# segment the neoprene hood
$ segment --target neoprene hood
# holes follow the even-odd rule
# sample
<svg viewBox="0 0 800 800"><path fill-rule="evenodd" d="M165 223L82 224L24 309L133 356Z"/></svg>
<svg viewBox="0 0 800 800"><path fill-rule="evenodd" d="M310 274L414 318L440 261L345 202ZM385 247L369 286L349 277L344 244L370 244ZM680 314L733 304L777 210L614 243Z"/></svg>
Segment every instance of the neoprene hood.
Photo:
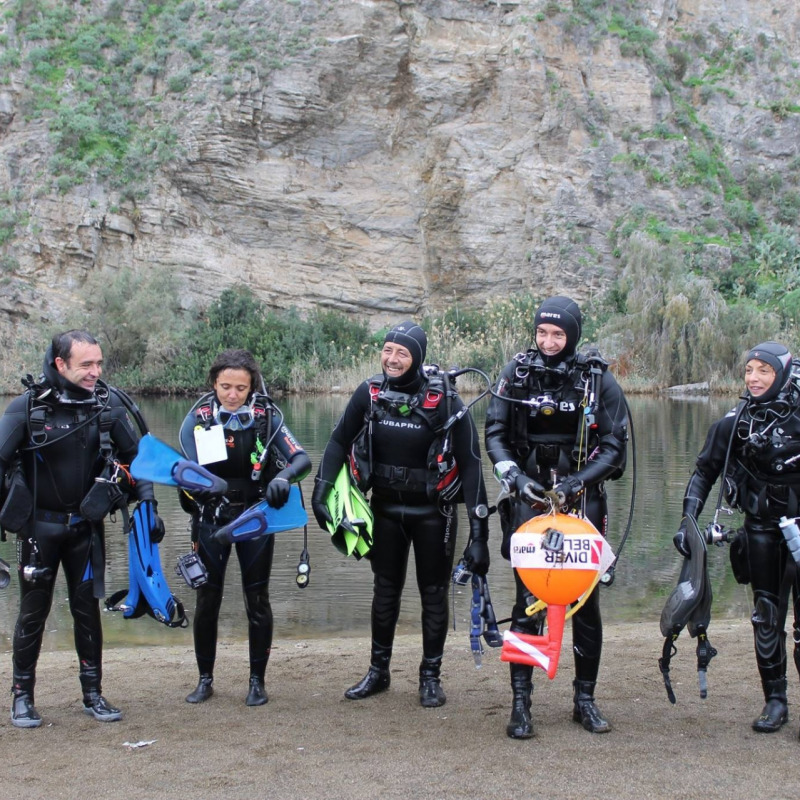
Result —
<svg viewBox="0 0 800 800"><path fill-rule="evenodd" d="M773 341L767 341L756 346L747 353L745 364L754 359L759 360L767 364L775 370L775 380L767 391L752 400L757 403L767 402L773 399L786 389L791 379L793 366L792 355L784 345Z"/></svg>
<svg viewBox="0 0 800 800"><path fill-rule="evenodd" d="M537 327L542 324L553 324L566 332L567 340L564 348L558 355L545 358L546 363L556 364L574 354L581 336L582 328L582 318L579 306L570 298L563 296L555 296L545 300L540 306L535 315L534 326Z"/></svg>
<svg viewBox="0 0 800 800"><path fill-rule="evenodd" d="M398 386L410 384L418 380L421 375L421 369L425 359L427 347L427 335L421 327L412 321L407 320L400 323L387 332L383 343L391 342L405 347L409 352L412 358L412 364L408 371L398 378L391 379L387 378L390 383Z"/></svg>

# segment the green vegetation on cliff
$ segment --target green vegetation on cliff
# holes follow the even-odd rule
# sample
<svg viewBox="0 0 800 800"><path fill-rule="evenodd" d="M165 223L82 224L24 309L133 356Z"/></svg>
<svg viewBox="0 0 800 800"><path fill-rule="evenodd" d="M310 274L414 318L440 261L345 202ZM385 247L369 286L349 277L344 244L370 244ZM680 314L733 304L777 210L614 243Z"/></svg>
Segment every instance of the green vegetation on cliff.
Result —
<svg viewBox="0 0 800 800"><path fill-rule="evenodd" d="M800 241L800 156L767 159L745 140L745 152L731 149L703 111L732 100L745 105L743 86L757 75L770 75L770 88L757 103L769 121L757 135L770 140L778 126L800 114L800 65L782 40L744 30L677 30L665 41L648 20L649 4L635 0L568 0L520 4L510 24L535 33L540 25L557 25L566 40L589 49L613 39L621 57L645 66L654 100L664 100L655 125L627 127L613 143L604 176L594 177L598 193L629 184L658 190L669 201L634 202L607 226L615 260L613 277L602 282L603 291L583 301L586 340L597 342L623 376L658 386L707 380L720 385L736 376L742 352L761 339L780 338L796 350L800 345ZM0 44L0 81L24 85L20 108L29 121L47 126L53 154L36 179L37 193L66 192L84 184L102 185L135 220L138 202L151 191L155 179L181 164L180 128L186 109L230 101L240 83L261 82L299 56L324 45L318 34L328 5L291 0L251 3L234 0L108 0L7 0L0 9L8 29ZM222 346L248 346L259 357L273 386L322 390L367 370L381 333L370 333L364 321L333 312L274 311L264 308L242 286L226 290L208 307L189 314L177 298L187 289L171 274L154 271L144 275L98 269L87 281L85 306L71 320L101 335L110 368L121 383L145 391L178 391L202 386L206 366ZM424 320L431 334L431 356L447 364L473 364L493 374L510 355L531 343L530 319L539 298L527 293L504 301L476 302ZM16 190L0 192L0 268L7 279L19 269L13 246L30 217ZM606 107L592 95L576 118L597 149L612 138ZM578 105L548 68L547 90L562 103ZM596 255L565 230L577 262L593 265Z"/></svg>
<svg viewBox="0 0 800 800"><path fill-rule="evenodd" d="M111 0L104 4L55 0L10 0L0 10L7 21L14 22L14 48L7 39L0 60L0 82L10 80L11 69L24 70L27 99L23 110L30 120L47 120L55 151L48 168L53 187L62 192L92 178L120 191L121 199L134 200L149 192L154 175L179 157L178 130L184 105L207 103L207 92L230 97L232 83L240 75L264 77L294 54L311 46L308 26L303 24L295 2L260 3L254 19L252 11L236 13L243 1L204 2L200 0Z"/></svg>

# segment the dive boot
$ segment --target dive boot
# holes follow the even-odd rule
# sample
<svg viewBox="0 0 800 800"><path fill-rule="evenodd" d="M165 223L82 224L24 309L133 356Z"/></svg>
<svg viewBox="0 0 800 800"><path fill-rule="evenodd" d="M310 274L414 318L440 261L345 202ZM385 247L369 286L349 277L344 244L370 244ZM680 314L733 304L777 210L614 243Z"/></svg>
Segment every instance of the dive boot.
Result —
<svg viewBox="0 0 800 800"><path fill-rule="evenodd" d="M442 657L434 658L423 658L419 672L419 695L421 707L434 708L442 706L446 703L446 695L441 685L440 674Z"/></svg>
<svg viewBox="0 0 800 800"><path fill-rule="evenodd" d="M264 685L264 681L256 675L251 675L249 682L249 690L245 702L246 706L260 706L268 703L268 697Z"/></svg>
<svg viewBox="0 0 800 800"><path fill-rule="evenodd" d="M610 723L603 718L595 702L593 694L596 682L573 680L574 698L573 721L580 723L588 731L594 733L605 733L611 729Z"/></svg>
<svg viewBox="0 0 800 800"><path fill-rule="evenodd" d="M21 691L14 691L12 703L11 716L12 725L19 728L32 728L41 726L42 722L42 718L35 708L32 693Z"/></svg>
<svg viewBox="0 0 800 800"><path fill-rule="evenodd" d="M513 693L511 717L506 729L507 737L515 739L530 739L534 734L531 716L532 668L528 665L512 663L510 667L511 671L511 682Z"/></svg>
<svg viewBox="0 0 800 800"><path fill-rule="evenodd" d="M772 733L778 731L788 720L788 709L786 691L786 678L762 682L766 703L759 717L752 724L753 731L764 733Z"/></svg>
<svg viewBox="0 0 800 800"><path fill-rule="evenodd" d="M390 674L388 668L381 668L371 665L366 674L358 683L346 690L344 697L350 700L363 699L387 690L390 685Z"/></svg>
<svg viewBox="0 0 800 800"><path fill-rule="evenodd" d="M195 690L185 697L185 701L192 704L198 704L204 702L210 698L214 694L213 685L213 676L209 674L201 674L199 680L198 684Z"/></svg>
<svg viewBox="0 0 800 800"><path fill-rule="evenodd" d="M387 690L391 683L389 666L393 648L380 645L373 640L371 650L371 657L370 666L367 673L358 683L346 690L344 694L345 698L351 700L364 699Z"/></svg>
<svg viewBox="0 0 800 800"><path fill-rule="evenodd" d="M106 699L98 692L87 692L83 696L84 713L94 717L95 720L103 722L111 722L120 720L122 717L122 711L110 705Z"/></svg>

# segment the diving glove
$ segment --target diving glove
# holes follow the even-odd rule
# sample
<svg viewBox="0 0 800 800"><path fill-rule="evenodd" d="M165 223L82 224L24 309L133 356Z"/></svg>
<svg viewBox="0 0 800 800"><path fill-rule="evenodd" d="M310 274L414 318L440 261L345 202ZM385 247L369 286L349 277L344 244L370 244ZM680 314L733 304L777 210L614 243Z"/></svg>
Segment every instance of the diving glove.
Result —
<svg viewBox="0 0 800 800"><path fill-rule="evenodd" d="M327 497L330 491L334 487L332 483L316 476L311 501L312 511L321 529L326 530L328 523L333 524L333 520L328 509L326 502Z"/></svg>
<svg viewBox="0 0 800 800"><path fill-rule="evenodd" d="M153 514L153 522L149 532L149 538L151 543L158 544L162 541L165 535L165 526L163 520L157 513L157 502L154 500L141 500L137 506L147 503L152 504Z"/></svg>
<svg viewBox="0 0 800 800"><path fill-rule="evenodd" d="M290 483L287 478L278 475L270 481L266 489L265 498L270 506L276 510L284 506L288 500L290 492Z"/></svg>
<svg viewBox="0 0 800 800"><path fill-rule="evenodd" d="M153 525L150 531L150 539L151 543L158 544L164 539L165 533L165 526L162 518L154 511Z"/></svg>
<svg viewBox="0 0 800 800"><path fill-rule="evenodd" d="M558 483L554 488L555 493L561 506L569 505L573 501L581 494L584 488L583 482L575 476L568 476Z"/></svg>
<svg viewBox="0 0 800 800"><path fill-rule="evenodd" d="M515 477L514 484L519 498L534 507L544 507L545 503L545 490L543 486L536 481L525 474L521 473Z"/></svg>
<svg viewBox="0 0 800 800"><path fill-rule="evenodd" d="M190 493L191 498L195 500L199 505L204 506L215 507L223 502L223 496L216 492L205 489L193 489Z"/></svg>
<svg viewBox="0 0 800 800"><path fill-rule="evenodd" d="M682 556L687 559L691 557L691 553L687 531L687 518L684 517L677 532L673 537L673 543L675 547Z"/></svg>
<svg viewBox="0 0 800 800"><path fill-rule="evenodd" d="M470 526L470 538L463 554L463 561L467 569L474 574L484 577L487 573L490 565L490 555L488 545L488 522L486 517L475 517L471 515L469 520Z"/></svg>
<svg viewBox="0 0 800 800"><path fill-rule="evenodd" d="M677 532L673 537L673 543L678 552L687 559L691 557L691 551L689 543L689 538L687 534L687 519L692 518L697 526L697 519L703 508L703 501L699 498L688 494L684 499L682 512L683 517ZM694 474L692 480L695 480Z"/></svg>

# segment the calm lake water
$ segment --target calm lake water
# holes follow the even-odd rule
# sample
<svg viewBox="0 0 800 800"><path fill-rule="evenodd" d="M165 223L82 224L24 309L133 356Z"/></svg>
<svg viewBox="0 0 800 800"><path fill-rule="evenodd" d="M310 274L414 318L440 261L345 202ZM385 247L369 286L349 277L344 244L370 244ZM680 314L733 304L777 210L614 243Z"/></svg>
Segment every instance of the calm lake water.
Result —
<svg viewBox="0 0 800 800"><path fill-rule="evenodd" d="M670 540L680 521L683 492L709 425L735 403L729 399L678 400L634 397L630 399L636 438L636 506L631 532L621 556L613 586L600 588L605 621L651 621L656 638L661 608L676 582L681 562ZM345 558L334 549L311 515L307 538L311 561L311 579L307 588L300 590L295 583L296 568L303 545L303 530L277 534L271 588L276 640L368 634L372 583L368 562ZM287 423L310 454L315 470L329 435L348 398L342 396L319 398L288 398L280 401ZM162 564L173 592L180 598L193 618L194 594L173 571L178 556L190 550L188 516L180 509L175 490L160 486L155 490L168 533L161 546ZM192 646L191 629L169 629L149 617L126 621L119 613L107 612L104 616L105 641L108 645L171 644ZM747 618L750 604L746 588L736 584L729 569L727 549L712 547L709 559L714 591L713 617ZM234 557L229 563L220 627L220 641L244 640L247 635L238 564ZM184 399L138 399L153 434L176 447L178 428L191 402ZM492 564L489 574L490 593L498 618L508 617L513 600L512 567L499 556L500 525L493 515L490 528ZM615 550L627 521L634 478L633 461L629 455L627 475L608 485L610 508L610 539ZM73 648L72 627L63 579L60 575L44 643L46 649ZM127 587L127 547L119 521L105 528L109 558L106 582L108 594ZM0 648L9 652L18 606L18 579L15 572L9 587L0 592ZM398 629L408 633L419 629L419 602L411 565ZM470 593L461 589L452 598L457 637L468 638ZM0 543L0 556L13 565L16 561L14 541ZM497 485L486 462L484 470L491 502L497 495ZM474 407L474 418L482 431L486 400ZM716 486L700 524L711 520L716 499ZM465 544L466 518L461 514L459 554ZM302 482L309 505L313 479ZM0 412L8 403L0 399Z"/></svg>

